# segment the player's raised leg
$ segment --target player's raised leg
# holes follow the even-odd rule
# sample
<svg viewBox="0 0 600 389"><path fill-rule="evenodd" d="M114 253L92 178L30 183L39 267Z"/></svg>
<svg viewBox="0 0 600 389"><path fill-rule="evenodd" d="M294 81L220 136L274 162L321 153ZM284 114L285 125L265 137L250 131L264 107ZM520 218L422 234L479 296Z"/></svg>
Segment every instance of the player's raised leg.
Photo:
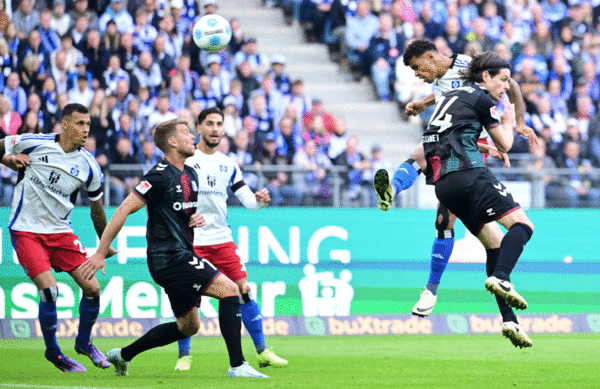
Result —
<svg viewBox="0 0 600 389"><path fill-rule="evenodd" d="M95 323L99 313L100 303L100 288L97 279L94 277L90 280L85 279L78 268L68 272L82 289L83 295L79 307L80 320L78 333L75 343L75 351L79 354L87 356L95 366L105 369L111 366L105 355L98 350L93 344L91 340L91 334L92 328Z"/></svg>
<svg viewBox="0 0 600 389"><path fill-rule="evenodd" d="M374 188L377 194L380 209L386 211L390 209L397 194L413 185L421 171L426 165L422 142L415 150L409 159L401 164L394 174L391 180L387 171L383 169L377 171L374 178Z"/></svg>
<svg viewBox="0 0 600 389"><path fill-rule="evenodd" d="M449 211L443 204L438 203L437 215L435 226L437 235L432 248L430 267L430 273L428 282L420 296L420 298L413 308L412 312L414 315L423 317L429 315L432 311L437 301L437 291L442 275L446 268L454 247L454 224L456 220L456 216Z"/></svg>

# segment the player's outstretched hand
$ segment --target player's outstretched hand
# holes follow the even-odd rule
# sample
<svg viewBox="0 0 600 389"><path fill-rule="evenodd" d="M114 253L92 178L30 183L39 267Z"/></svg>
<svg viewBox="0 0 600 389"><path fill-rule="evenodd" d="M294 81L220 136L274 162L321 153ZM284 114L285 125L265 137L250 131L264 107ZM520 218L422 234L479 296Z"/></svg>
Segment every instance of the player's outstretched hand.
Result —
<svg viewBox="0 0 600 389"><path fill-rule="evenodd" d="M105 267L105 257L99 254L100 253L95 253L85 262L79 267L82 273L83 278L87 280L91 280L94 276L98 269L102 268L102 274L106 276Z"/></svg>
<svg viewBox="0 0 600 389"><path fill-rule="evenodd" d="M419 101L413 101L408 103L405 107L405 114L409 116L415 116L419 114L424 111L427 107L424 103L422 103Z"/></svg>
<svg viewBox="0 0 600 389"><path fill-rule="evenodd" d="M16 155L5 155L2 160L2 164L3 164L13 170L17 171L20 169L29 165L31 161L28 155L24 154L20 154Z"/></svg>
<svg viewBox="0 0 600 389"><path fill-rule="evenodd" d="M106 255L106 258L109 258L117 254L119 251L114 249L111 247L109 247L109 249Z"/></svg>
<svg viewBox="0 0 600 389"><path fill-rule="evenodd" d="M270 201L270 195L268 189L264 188L263 189L255 193L256 198L257 202L264 204L268 204Z"/></svg>
<svg viewBox="0 0 600 389"><path fill-rule="evenodd" d="M527 138L528 138L528 142L530 146L539 146L540 142L534 130L531 128L525 125L517 125L516 128L516 132L521 135Z"/></svg>
<svg viewBox="0 0 600 389"><path fill-rule="evenodd" d="M189 227L195 228L196 227L200 227L205 226L206 222L202 214L201 214L197 212L190 217L190 220Z"/></svg>

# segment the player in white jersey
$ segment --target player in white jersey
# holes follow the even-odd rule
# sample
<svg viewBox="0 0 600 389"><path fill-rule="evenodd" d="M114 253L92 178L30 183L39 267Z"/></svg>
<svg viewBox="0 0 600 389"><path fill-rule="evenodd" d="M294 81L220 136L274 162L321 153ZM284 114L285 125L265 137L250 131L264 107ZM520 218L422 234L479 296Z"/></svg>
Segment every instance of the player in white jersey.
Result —
<svg viewBox="0 0 600 389"><path fill-rule="evenodd" d="M56 341L57 314L56 303L59 293L56 281L50 269L68 272L84 292L79 308L80 316L79 331L75 343L76 352L88 356L97 367L106 368L110 366L106 358L91 342L91 331L99 312L100 287L96 278L86 281L78 267L87 260L87 253L72 229L69 218L79 189L83 187L89 193L91 216L96 231L100 237L107 223L101 199L103 175L94 158L82 148L90 129L90 116L87 108L79 104L69 104L63 109L61 123L63 134L28 134L6 137L0 144L0 160L12 167L20 167L19 179L14 192L9 228L12 243L21 265L37 287L40 295L39 320L46 346L45 357L63 372L86 372L86 367L63 354ZM116 252L111 249L110 256Z"/></svg>
<svg viewBox="0 0 600 389"><path fill-rule="evenodd" d="M243 322L254 342L260 367L270 366L283 367L287 365L287 361L279 357L271 350L266 347L260 309L253 296L249 286L245 267L237 253L237 247L234 243L231 230L227 222L227 189L230 189L247 209L259 210L270 202L270 195L266 188L253 194L243 180L242 172L235 161L216 149L224 135L223 114L220 109L215 107L205 109L200 113L197 127L200 138L194 155L186 160L186 165L193 167L198 176L198 205L197 210L205 219L206 225L194 229L194 250L196 254L212 263L224 274L237 284L240 290L240 310ZM175 370L189 370L191 364L190 345L190 337L179 342L179 357Z"/></svg>
<svg viewBox="0 0 600 389"><path fill-rule="evenodd" d="M415 71L416 76L428 83L434 83L434 92L422 99L408 103L405 108L406 115L417 115L442 98L443 93L462 86L461 74L471 60L469 56L459 55L448 57L438 52L436 46L426 39L416 39L408 46L403 56L404 63ZM457 218L444 206L439 201L435 225L436 236L432 249L430 274L428 282L411 312L415 315L423 317L431 313L437 301L437 289L454 247L454 224ZM374 177L374 186L379 198L379 208L386 211L390 209L394 198L399 192L412 186L426 164L423 146L421 142L409 159L402 164L391 179L386 170L379 170ZM524 115L525 107L518 84L511 78L508 94L510 102L515 106L517 133L529 138L530 143L537 144L538 140L534 131L525 125ZM503 160L506 166L510 166L507 155L488 145L486 139L480 140L479 145L480 151ZM496 223L487 223L484 232L489 234L489 242L499 242L503 235ZM516 316L504 301L497 300L505 323L517 323ZM442 113L434 112L430 123L444 124L452 119ZM531 342L516 339L516 344L514 339L524 334L516 324L516 328L509 337L515 346ZM486 249L488 262L497 262L499 248Z"/></svg>

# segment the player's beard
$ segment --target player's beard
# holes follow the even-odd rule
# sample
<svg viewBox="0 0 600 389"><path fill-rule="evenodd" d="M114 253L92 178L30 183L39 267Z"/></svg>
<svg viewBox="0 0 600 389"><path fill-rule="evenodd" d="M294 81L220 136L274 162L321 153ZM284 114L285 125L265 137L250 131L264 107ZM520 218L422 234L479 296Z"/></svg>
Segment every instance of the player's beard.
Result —
<svg viewBox="0 0 600 389"><path fill-rule="evenodd" d="M219 145L220 141L222 138L222 136L218 138L218 141L216 142L211 142L207 136L203 135L203 139L206 145L210 148L215 148Z"/></svg>

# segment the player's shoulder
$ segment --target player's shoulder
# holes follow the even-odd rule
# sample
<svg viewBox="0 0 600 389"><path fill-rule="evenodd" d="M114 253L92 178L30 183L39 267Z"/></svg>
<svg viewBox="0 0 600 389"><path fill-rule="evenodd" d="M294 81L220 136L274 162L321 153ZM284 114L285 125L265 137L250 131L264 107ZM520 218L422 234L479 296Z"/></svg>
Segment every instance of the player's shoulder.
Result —
<svg viewBox="0 0 600 389"><path fill-rule="evenodd" d="M57 144L58 138L58 134L21 134L23 135L18 135L7 137L7 142L11 142L13 146L19 143L23 143L24 146L27 145L27 147L32 147L32 151L36 149L41 146L52 146Z"/></svg>
<svg viewBox="0 0 600 389"><path fill-rule="evenodd" d="M472 59L471 57L463 54L458 54L453 57L453 62L452 67L459 68L466 68L471 61Z"/></svg>
<svg viewBox="0 0 600 389"><path fill-rule="evenodd" d="M90 168L94 169L98 171L102 171L95 158L95 157L91 154L85 149L80 147L79 152L80 157L84 159L90 167Z"/></svg>

